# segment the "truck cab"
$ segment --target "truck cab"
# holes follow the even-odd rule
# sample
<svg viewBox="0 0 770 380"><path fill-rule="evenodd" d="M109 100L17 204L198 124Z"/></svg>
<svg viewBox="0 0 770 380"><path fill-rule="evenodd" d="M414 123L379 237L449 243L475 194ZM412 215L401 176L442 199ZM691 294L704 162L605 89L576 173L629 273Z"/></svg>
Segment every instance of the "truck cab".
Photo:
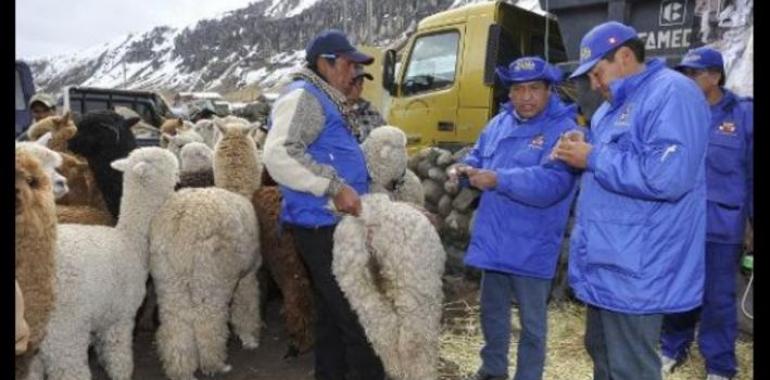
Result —
<svg viewBox="0 0 770 380"><path fill-rule="evenodd" d="M426 146L437 146L454 150L473 143L487 122L507 99L507 90L495 75L495 67L506 65L518 57L530 55L545 56L551 63L566 61L567 57L558 25L555 20L502 2L491 2L470 5L436 14L422 20L407 45L396 73L395 50L386 51L383 60L383 85L389 94L388 102L382 107L388 123L401 128L407 135L410 154ZM548 40L548 50L546 54L546 35Z"/></svg>

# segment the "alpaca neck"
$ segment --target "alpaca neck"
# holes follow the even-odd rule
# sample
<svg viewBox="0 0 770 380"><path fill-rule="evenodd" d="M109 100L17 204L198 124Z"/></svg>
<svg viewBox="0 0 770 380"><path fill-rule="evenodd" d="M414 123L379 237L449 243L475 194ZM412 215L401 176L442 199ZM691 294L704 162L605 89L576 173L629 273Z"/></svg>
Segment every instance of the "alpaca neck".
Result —
<svg viewBox="0 0 770 380"><path fill-rule="evenodd" d="M152 188L147 188L139 186L129 186L135 184L131 184L124 189L120 206L121 213L119 216L116 228L125 234L130 236L138 241L146 241L149 233L150 223L154 215L161 207L173 191L173 187L162 191Z"/></svg>

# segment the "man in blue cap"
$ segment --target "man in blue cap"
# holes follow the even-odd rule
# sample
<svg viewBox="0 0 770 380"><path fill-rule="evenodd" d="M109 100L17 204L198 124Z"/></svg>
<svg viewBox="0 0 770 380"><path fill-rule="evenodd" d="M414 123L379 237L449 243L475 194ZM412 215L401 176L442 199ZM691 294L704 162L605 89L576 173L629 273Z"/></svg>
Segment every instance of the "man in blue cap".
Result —
<svg viewBox="0 0 770 380"><path fill-rule="evenodd" d="M723 87L725 82L724 66L721 53L709 47L703 47L689 51L676 68L695 81L703 92L711 108L711 120L708 131L709 141L706 164L707 199L706 268L706 285L702 308L681 314L667 315L664 319L661 343L664 372L670 372L686 358L689 346L694 339L696 323L700 319L698 338L699 348L705 359L708 380L719 380L732 378L736 373L735 342L737 335L736 278L747 216L753 218L753 102L749 99L743 99Z"/></svg>
<svg viewBox="0 0 770 380"><path fill-rule="evenodd" d="M271 115L272 124L266 139L263 157L264 164L272 178L279 184L283 198L280 216L281 223L292 231L297 249L309 272L313 287L317 321L315 347L315 378L321 380L355 379L360 380L379 380L384 378L384 371L380 360L371 347L355 313L336 282L331 269L334 230L340 219L325 207L331 199L337 210L357 216L361 210L360 195L368 191L369 176L364 155L359 146L354 129L345 111L345 94L349 91L358 66L371 64L373 58L356 50L340 30L327 30L315 36L306 48L306 66L291 76L292 80L274 106Z"/></svg>
<svg viewBox="0 0 770 380"><path fill-rule="evenodd" d="M690 310L700 305L703 297L706 214L705 157L708 140L706 125L710 118L708 106L700 89L686 77L666 67L661 58L645 62L644 45L633 28L617 22L607 22L595 27L583 37L580 47L580 65L571 77L588 74L592 89L600 91L605 100L591 118L589 142L582 139L563 139L555 150L555 156L575 168L583 170L574 227L570 245L569 279L576 296L587 304L585 344L594 364L594 379L661 379L661 360L657 352L663 315Z"/></svg>
<svg viewBox="0 0 770 380"><path fill-rule="evenodd" d="M554 67L538 57L524 57L514 61L507 67L497 68L497 74L503 83L510 86L509 100L487 125L473 148L460 164L450 170L451 181L457 181L460 175L466 176L471 185L483 191L464 264L482 269L481 292L481 323L485 344L481 351L482 366L473 378L479 380L508 379L508 354L511 336L511 304L514 297L518 302L522 330L518 345L517 360L514 380L542 379L546 351L547 301L572 200L575 193L576 174L561 162L550 159L550 151L563 133L577 128L575 106L566 106L550 88L561 79L561 73Z"/></svg>

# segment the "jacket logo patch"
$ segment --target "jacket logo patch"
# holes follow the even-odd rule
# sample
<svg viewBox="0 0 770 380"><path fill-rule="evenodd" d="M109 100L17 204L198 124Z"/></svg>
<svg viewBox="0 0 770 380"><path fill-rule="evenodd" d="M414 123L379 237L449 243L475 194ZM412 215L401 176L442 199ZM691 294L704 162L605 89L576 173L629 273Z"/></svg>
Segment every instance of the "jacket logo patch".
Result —
<svg viewBox="0 0 770 380"><path fill-rule="evenodd" d="M736 126L734 122L723 122L719 127L719 132L726 135L735 135L736 133Z"/></svg>
<svg viewBox="0 0 770 380"><path fill-rule="evenodd" d="M615 126L630 126L631 124L631 117L632 105L627 105L624 110L622 110L617 119L615 123Z"/></svg>
<svg viewBox="0 0 770 380"><path fill-rule="evenodd" d="M542 134L538 134L533 138L529 144L529 148L532 149L542 150L544 146L545 142L545 136Z"/></svg>

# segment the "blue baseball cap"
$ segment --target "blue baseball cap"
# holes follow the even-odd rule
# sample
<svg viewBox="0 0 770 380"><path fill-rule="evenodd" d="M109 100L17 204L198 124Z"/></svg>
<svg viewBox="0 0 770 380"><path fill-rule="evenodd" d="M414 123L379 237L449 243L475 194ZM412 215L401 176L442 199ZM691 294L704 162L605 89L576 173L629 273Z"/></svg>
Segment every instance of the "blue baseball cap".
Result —
<svg viewBox="0 0 770 380"><path fill-rule="evenodd" d="M679 65L675 67L678 71L684 68L702 69L717 68L724 70L724 64L722 54L718 51L712 48L704 47L689 50L682 59Z"/></svg>
<svg viewBox="0 0 770 380"><path fill-rule="evenodd" d="M636 30L633 28L616 21L610 21L599 25L590 30L581 40L580 49L580 66L570 75L570 79L583 75L596 65L601 58L613 49L619 46L627 41L638 37Z"/></svg>
<svg viewBox="0 0 770 380"><path fill-rule="evenodd" d="M503 66L497 67L495 71L498 76L504 84L509 85L517 83L541 80L550 83L555 83L561 81L563 74L559 69L540 58L541 57L530 56L517 59L510 63L507 68Z"/></svg>
<svg viewBox="0 0 770 380"><path fill-rule="evenodd" d="M371 64L374 58L359 51L350 43L346 35L341 30L330 29L322 32L315 36L306 47L306 60L309 62L314 62L318 56L327 55L331 58L335 58L339 56L344 56L357 63L367 65Z"/></svg>

